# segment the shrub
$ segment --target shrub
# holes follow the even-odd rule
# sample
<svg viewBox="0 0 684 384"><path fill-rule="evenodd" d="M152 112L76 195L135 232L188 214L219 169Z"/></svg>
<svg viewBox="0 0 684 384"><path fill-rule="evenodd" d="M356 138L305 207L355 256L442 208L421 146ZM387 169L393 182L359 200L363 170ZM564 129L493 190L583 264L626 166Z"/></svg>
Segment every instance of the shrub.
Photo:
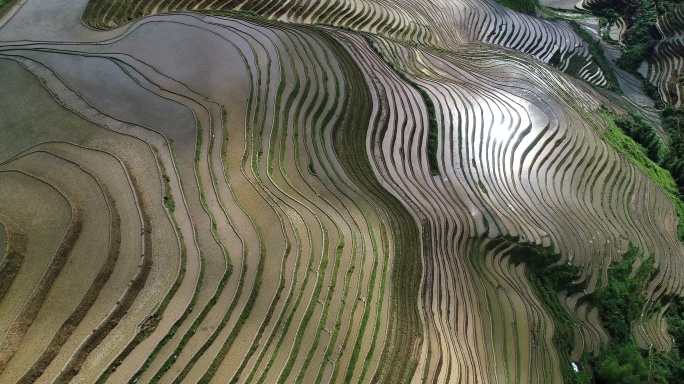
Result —
<svg viewBox="0 0 684 384"><path fill-rule="evenodd" d="M601 352L604 358L596 370L596 382L599 384L603 383L640 384L648 382L649 376L648 365L646 360L640 353L635 344L631 343L618 346L607 351Z"/></svg>
<svg viewBox="0 0 684 384"><path fill-rule="evenodd" d="M497 0L498 3L517 12L525 14L534 16L536 14L537 2L536 0Z"/></svg>

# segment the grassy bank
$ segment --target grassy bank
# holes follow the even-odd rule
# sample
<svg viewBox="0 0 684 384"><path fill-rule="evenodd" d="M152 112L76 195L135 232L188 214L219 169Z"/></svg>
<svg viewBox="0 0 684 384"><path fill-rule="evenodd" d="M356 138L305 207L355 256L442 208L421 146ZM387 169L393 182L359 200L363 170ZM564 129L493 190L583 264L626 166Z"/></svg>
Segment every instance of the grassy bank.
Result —
<svg viewBox="0 0 684 384"><path fill-rule="evenodd" d="M679 146L675 149L668 149L655 133L650 125L637 116L632 115L620 118L605 110L598 111L605 119L607 123L605 129L598 129L604 140L636 166L655 182L660 185L674 204L679 218L684 218L684 205L680 192L684 186L684 161L681 157L683 152L679 151ZM680 240L684 240L684 226L681 219L678 229L678 236ZM668 167L678 175L679 184L673 177ZM637 143L633 137L642 141L643 144Z"/></svg>
<svg viewBox="0 0 684 384"><path fill-rule="evenodd" d="M536 0L495 0L500 4L505 7L509 8L517 12L525 14L534 16L536 13L536 9L538 5Z"/></svg>
<svg viewBox="0 0 684 384"><path fill-rule="evenodd" d="M387 221L381 227L381 242L378 246L382 247L384 253L389 252L387 245L390 234L394 242L394 263L387 281L391 286L389 301L391 317L389 321L387 339L383 347L379 369L372 377L364 376L375 382L399 383L410 381L417 366L417 357L413 352L415 347L423 342L423 326L419 317L418 298L423 267L421 257L420 232L416 222L400 201L382 186L376 177L365 147L371 113L372 102L370 89L364 80L363 73L357 62L337 43L331 42L331 46L338 54L347 80L345 94L354 96L345 100L345 106L340 125L335 127L333 133L333 148L346 172L353 181L367 191L380 210L387 213Z"/></svg>
<svg viewBox="0 0 684 384"><path fill-rule="evenodd" d="M428 127L427 152L430 170L433 175L439 175L438 146L439 131L434 104L428 93L407 75L404 71L399 68L390 60L386 57L371 38L366 36L368 43L383 61L394 70L396 74L412 87L419 92L427 108L428 120Z"/></svg>
<svg viewBox="0 0 684 384"><path fill-rule="evenodd" d="M569 23L581 39L587 43L590 52L595 62L599 67L605 76L608 83L605 88L616 93L621 94L623 93L619 86L617 78L608 60L605 56L603 48L597 40L594 40L594 38L574 20L569 20Z"/></svg>
<svg viewBox="0 0 684 384"><path fill-rule="evenodd" d="M570 264L558 264L560 256L553 253L552 248L533 244L519 244L516 238L506 236L494 241L515 244L510 252L512 264L525 263L529 280L537 296L549 312L554 321L554 331L553 341L560 360L561 373L565 383L674 383L684 375L684 365L680 357L684 351L684 301L680 298L670 298L670 308L668 318L668 329L675 338L675 348L667 353L641 350L637 345L632 335L632 326L641 316L643 308L658 310L661 303L651 303L647 306L645 294L648 283L656 272L652 258L646 259L631 278L632 266L640 254L639 250L631 245L620 261L612 264L609 270L607 284L581 299L598 308L601 325L610 335L611 340L598 357L584 357L581 362L582 369L579 373L572 370L570 354L574 344L575 323L558 299L557 292L566 290L572 293L585 288L572 282L580 275L580 269Z"/></svg>
<svg viewBox="0 0 684 384"><path fill-rule="evenodd" d="M574 346L574 337L575 323L567 311L558 299L558 292L565 290L571 293L583 290L583 286L573 285L573 281L580 276L580 268L568 263L558 264L561 255L553 253L553 246L545 247L537 244L527 243L518 243L519 239L505 235L500 241L516 245L510 252L512 264L525 263L527 275L535 294L553 318L554 330L553 342L560 361L561 374L565 383L590 383L590 377L588 372L584 371L578 374L572 371L570 354Z"/></svg>
<svg viewBox="0 0 684 384"><path fill-rule="evenodd" d="M1 17L10 10L13 5L19 1L20 0L0 0L0 17Z"/></svg>

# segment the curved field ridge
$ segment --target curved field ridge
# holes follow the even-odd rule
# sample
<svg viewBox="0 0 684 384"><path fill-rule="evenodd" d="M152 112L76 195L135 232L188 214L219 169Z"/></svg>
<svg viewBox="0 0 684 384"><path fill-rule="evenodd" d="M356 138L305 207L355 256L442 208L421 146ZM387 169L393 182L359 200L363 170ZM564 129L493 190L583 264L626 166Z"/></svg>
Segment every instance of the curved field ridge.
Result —
<svg viewBox="0 0 684 384"><path fill-rule="evenodd" d="M3 381L31 382L51 368L51 363L64 362L56 372L62 371L59 381L67 381L77 372L82 361L104 336L110 333L135 300L142 298L140 292L149 274L149 261L155 253L147 247L147 254L143 249L147 232L135 227L136 219L140 222L142 218L134 204L142 202L131 194L136 188L133 176L125 177L126 168L116 157L96 147L104 145L107 151L128 159L130 165L145 155L139 146L129 144L130 152L123 156L111 145L118 141L103 129L98 136L92 136L93 130L101 129L60 106L41 85L40 81L15 62L1 59L3 80L7 91L4 102L11 106L15 103L36 102L43 106L41 114L30 119L34 130L27 134L18 135L29 121L26 116L30 111L20 107L10 108L14 112L5 119L2 134L18 137L2 146L3 173L18 172L52 187L71 203L74 213L67 217L78 218L55 244L49 265L37 283L30 306L26 307L21 317L25 323L14 321L12 334L20 336L20 344L11 344L13 339L4 338L3 345L14 345L1 375ZM159 267L169 264L159 256L172 248L160 246L160 242L167 243L169 239L164 231L171 229L159 223L155 241L147 240L148 244L155 244ZM157 223L160 217L150 209L147 221ZM46 235L35 234L34 241L39 247ZM28 255L34 247L29 232L28 237ZM12 288L20 288L16 279L5 298L9 297ZM158 289L169 284L157 278ZM31 66L31 62L21 59L22 65ZM122 218L128 224L124 229L120 225ZM24 97L16 98L19 88ZM59 139L73 140L68 144ZM23 274L20 268L17 279ZM28 258L21 266L27 266Z"/></svg>
<svg viewBox="0 0 684 384"><path fill-rule="evenodd" d="M587 46L567 22L543 20L514 12L493 1L475 0L417 2L408 0L390 2L371 0L356 1L340 0L330 0L313 2L301 0L291 1L271 1L261 0L181 1L173 0L155 1L147 0L133 3L128 0L90 0L81 18L90 27L100 29L110 29L147 16L163 13L189 11L215 13L235 11L283 21L308 24L322 24L348 28L444 49L451 49L465 43L478 41L524 52L545 63L553 62L564 71L598 86L606 85L607 81L603 72L594 62Z"/></svg>
<svg viewBox="0 0 684 384"><path fill-rule="evenodd" d="M682 105L684 93L684 86L681 77L684 72L684 5L679 4L670 12L668 12L658 18L657 26L663 38L654 48L654 53L650 64L649 79L651 83L657 86L663 101L675 105L678 109Z"/></svg>
<svg viewBox="0 0 684 384"><path fill-rule="evenodd" d="M27 240L26 235L21 233L16 227L6 222L3 226L4 233L4 252L2 262L0 262L0 274L1 278L0 289L0 300L4 297L7 292L23 261L26 256L27 246Z"/></svg>
<svg viewBox="0 0 684 384"><path fill-rule="evenodd" d="M65 323L53 325L52 340L44 351L17 350L22 362L1 373L9 380L104 381L164 381L247 380L272 382L365 381L377 375L402 372L406 380L414 373L422 340L416 311L421 247L415 219L379 184L364 153L364 136L372 105L361 71L337 40L315 29L295 28L214 17L178 16L149 17L113 40L95 44L7 44L0 54L23 67L22 77L36 76L54 99L47 103L60 111L59 119L83 120L73 131L35 134L25 145L5 149L8 157L22 159L54 156L82 173L101 188L102 208L109 208L110 251L101 253L107 260L92 284L96 299L88 291ZM169 219L181 247L162 249L153 241L169 229ZM183 266L175 281L155 274L155 266L174 265L178 255ZM213 63L214 73L183 71L180 62ZM129 284L121 285L114 268L136 261L137 269L128 268ZM213 44L185 51L174 50L175 44L206 39ZM108 135L79 138L84 125L98 126ZM111 247L129 244L121 238L129 233L134 239L129 254ZM109 90L104 100L99 97L97 82ZM34 86L28 94L45 95L44 90ZM178 36L166 45L158 43L166 36ZM217 57L230 57L219 70ZM403 269L392 270L396 260L402 261ZM164 204L165 214L152 217ZM403 369L383 370L390 363ZM157 164L143 168L135 167L151 161ZM390 310L404 315L392 319ZM403 285L393 283L402 275Z"/></svg>
<svg viewBox="0 0 684 384"><path fill-rule="evenodd" d="M85 10L70 4L94 30L80 30L55 43L55 36L0 43L0 219L4 252L0 261L0 383L147 383L560 382L570 360L598 354L610 339L587 295L607 283L608 267L634 246L639 250L634 268L652 257L656 271L647 285L648 300L682 294L684 248L677 238L678 215L670 199L657 184L602 139L609 128L606 113L624 114L613 94L593 89L607 81L570 25L517 14L489 1L184 1L81 0ZM544 249L581 271L571 286L556 295L575 325L571 352L557 349L555 317L530 280L525 250ZM646 313L632 329L639 346L664 350L672 346L664 325L667 307ZM18 7L18 21L37 17L41 6L59 6L53 0Z"/></svg>
<svg viewBox="0 0 684 384"><path fill-rule="evenodd" d="M521 241L553 246L565 261L582 267L582 274L576 283L586 284L586 293L605 282L605 268L627 250L628 240L644 251L644 257L655 256L661 270L648 287L651 298L682 292L676 276L681 273L682 247L676 236L677 217L673 206L659 187L598 138L604 122L594 111L607 100L550 70L515 55L469 48L440 54L377 38L371 40L372 47L417 87L408 84L373 54L363 39L344 34L371 83L378 109L370 129L373 144L369 148L379 173L423 222L423 228L433 234L425 260L423 294L426 322L426 344L421 361L428 377L446 381L514 381L560 381L557 357L549 341L553 325L546 311L535 300L521 270L514 270L495 247L484 261L472 238L512 235ZM597 352L605 340L595 319L584 317L573 304L579 297L568 297L563 303L579 322L578 347L573 359L583 352ZM428 110L417 88L428 94L440 125L439 176L429 176L426 152ZM524 367L544 366L544 374L536 376ZM499 344L514 337L510 350L498 351ZM484 269L474 268L470 261L486 263ZM496 329L504 325L503 335Z"/></svg>
<svg viewBox="0 0 684 384"><path fill-rule="evenodd" d="M682 107L684 87L682 80L684 69L684 4L674 4L672 9L658 17L655 24L661 36L661 40L653 47L653 54L647 58L648 63L648 73L643 72L644 77L647 77L651 84L655 85L663 101L678 108ZM606 0L583 0L582 5L588 9L599 9L610 7L611 3ZM616 36L618 42L625 27L624 21L620 18L616 24L616 33L611 32L611 36Z"/></svg>

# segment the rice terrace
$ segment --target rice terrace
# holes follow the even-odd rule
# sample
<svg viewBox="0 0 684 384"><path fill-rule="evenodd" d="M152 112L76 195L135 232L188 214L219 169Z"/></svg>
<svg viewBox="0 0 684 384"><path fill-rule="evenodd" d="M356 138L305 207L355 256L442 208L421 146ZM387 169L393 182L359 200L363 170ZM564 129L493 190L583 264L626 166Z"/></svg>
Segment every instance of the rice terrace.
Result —
<svg viewBox="0 0 684 384"><path fill-rule="evenodd" d="M103 0L0 0L0 383L684 383L684 4L677 0Z"/></svg>

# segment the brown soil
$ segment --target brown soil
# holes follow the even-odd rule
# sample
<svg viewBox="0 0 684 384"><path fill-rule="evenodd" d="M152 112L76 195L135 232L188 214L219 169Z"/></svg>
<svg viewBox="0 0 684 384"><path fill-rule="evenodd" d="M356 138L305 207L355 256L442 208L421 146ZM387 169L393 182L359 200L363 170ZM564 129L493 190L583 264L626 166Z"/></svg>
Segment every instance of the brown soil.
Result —
<svg viewBox="0 0 684 384"><path fill-rule="evenodd" d="M0 301L2 300L14 279L20 268L26 255L27 247L27 237L16 229L7 224L6 224L4 228L7 234L5 258L0 263Z"/></svg>

